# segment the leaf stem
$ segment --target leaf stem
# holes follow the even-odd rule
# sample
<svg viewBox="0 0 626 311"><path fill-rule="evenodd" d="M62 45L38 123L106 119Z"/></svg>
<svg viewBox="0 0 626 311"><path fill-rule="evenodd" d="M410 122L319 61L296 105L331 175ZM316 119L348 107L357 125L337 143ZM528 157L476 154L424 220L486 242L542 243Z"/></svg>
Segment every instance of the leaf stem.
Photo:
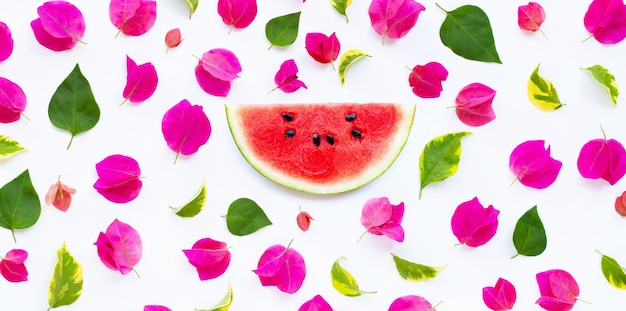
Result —
<svg viewBox="0 0 626 311"><path fill-rule="evenodd" d="M592 33L591 35L584 39L580 41L582 43L588 40L594 36Z"/></svg>
<svg viewBox="0 0 626 311"><path fill-rule="evenodd" d="M545 39L549 40L547 36L540 27L538 30L539 30L542 35L543 35Z"/></svg>
<svg viewBox="0 0 626 311"><path fill-rule="evenodd" d="M72 135L67 147L66 150L70 150L69 149L73 141L73 139L75 135Z"/></svg>
<svg viewBox="0 0 626 311"><path fill-rule="evenodd" d="M435 4L438 8L447 13L449 12L447 11L440 6L436 1Z"/></svg>
<svg viewBox="0 0 626 311"><path fill-rule="evenodd" d="M431 307L433 308L429 309L434 311L436 307L437 307L443 303L443 301L441 301L436 304L437 305L435 305Z"/></svg>
<svg viewBox="0 0 626 311"><path fill-rule="evenodd" d="M511 257L511 259L513 259L519 256L520 255L518 252L517 254Z"/></svg>
<svg viewBox="0 0 626 311"><path fill-rule="evenodd" d="M11 230L11 231L14 242L17 243L16 237L15 235L15 231L13 227Z"/></svg>
<svg viewBox="0 0 626 311"><path fill-rule="evenodd" d="M141 278L139 274L135 268L132 268L132 271L135 273L139 280Z"/></svg>
<svg viewBox="0 0 626 311"><path fill-rule="evenodd" d="M27 115L22 112L19 114L29 121L31 121L31 120Z"/></svg>
<svg viewBox="0 0 626 311"><path fill-rule="evenodd" d="M174 161L174 165L175 165L179 156L180 152L179 150L176 154Z"/></svg>
<svg viewBox="0 0 626 311"><path fill-rule="evenodd" d="M334 62L330 62L331 66L334 72L335 70L336 72L336 69L333 63Z"/></svg>
<svg viewBox="0 0 626 311"><path fill-rule="evenodd" d="M364 236L369 232L367 230L364 232L363 233L359 238L357 241L358 244Z"/></svg>
<svg viewBox="0 0 626 311"><path fill-rule="evenodd" d="M123 106L128 100L128 98L125 98L123 102L117 106L119 107Z"/></svg>
<svg viewBox="0 0 626 311"><path fill-rule="evenodd" d="M274 45L273 42L268 48L267 50L269 51Z"/></svg>

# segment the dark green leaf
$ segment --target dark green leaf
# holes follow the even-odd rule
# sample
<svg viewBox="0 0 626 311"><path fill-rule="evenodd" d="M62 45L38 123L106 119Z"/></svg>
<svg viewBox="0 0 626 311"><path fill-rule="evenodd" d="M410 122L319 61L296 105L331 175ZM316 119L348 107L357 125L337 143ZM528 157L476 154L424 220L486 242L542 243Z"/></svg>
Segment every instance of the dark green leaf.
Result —
<svg viewBox="0 0 626 311"><path fill-rule="evenodd" d="M247 198L239 198L230 204L226 218L228 230L233 234L238 236L242 236L250 234L264 227L272 224L264 212L255 201Z"/></svg>
<svg viewBox="0 0 626 311"><path fill-rule="evenodd" d="M50 307L48 310L62 306L66 306L75 302L80 296L82 292L83 278L82 267L77 261L69 252L64 242L63 244L57 251L58 260L55 266L52 278L49 285L48 302Z"/></svg>
<svg viewBox="0 0 626 311"><path fill-rule="evenodd" d="M401 277L408 281L412 281L416 282L431 279L437 276L446 266L438 267L433 267L420 264L408 261L399 257L394 254L392 254L397 270Z"/></svg>
<svg viewBox="0 0 626 311"><path fill-rule="evenodd" d="M301 12L296 12L274 18L268 21L265 28L266 36L272 45L269 47L276 46L288 46L295 42L298 34L299 24Z"/></svg>
<svg viewBox="0 0 626 311"><path fill-rule="evenodd" d="M193 217L201 212L206 202L206 187L204 181L201 187L197 194L194 197L194 198L184 205L177 208L169 206L173 209L178 216L185 217Z"/></svg>
<svg viewBox="0 0 626 311"><path fill-rule="evenodd" d="M541 254L546 249L547 243L547 239L544 227L537 210L537 206L534 206L520 217L515 227L513 235L513 242L518 254L513 257L519 255L532 256L536 256Z"/></svg>
<svg viewBox="0 0 626 311"><path fill-rule="evenodd" d="M350 272L349 272L339 264L339 260L345 258L340 256L333 264L331 270L331 279L333 287L341 294L350 297L355 297L365 293L376 293L374 292L365 292L360 290L357 282Z"/></svg>
<svg viewBox="0 0 626 311"><path fill-rule="evenodd" d="M626 271L619 264L616 260L606 255L602 254L601 265L602 272L609 284L616 288L621 289L626 289Z"/></svg>
<svg viewBox="0 0 626 311"><path fill-rule="evenodd" d="M49 118L53 125L61 129L69 131L72 136L67 148L69 148L75 135L90 130L98 123L100 115L100 109L95 99L88 81L81 72L78 63L73 70L59 86L53 95L49 104L48 111Z"/></svg>
<svg viewBox="0 0 626 311"><path fill-rule="evenodd" d="M472 134L469 132L455 132L436 137L427 143L420 157L419 163L420 175L420 192L419 196L421 199L421 192L426 186L432 183L441 181L455 174L458 169L462 150L461 145L461 139L466 136Z"/></svg>
<svg viewBox="0 0 626 311"><path fill-rule="evenodd" d="M11 230L15 241L15 229L24 229L30 227L36 223L39 218L41 211L41 206L38 195L32 184L28 169L3 186L0 190L0 227Z"/></svg>
<svg viewBox="0 0 626 311"><path fill-rule="evenodd" d="M485 12L481 8L471 5L464 5L452 11L447 11L437 4L436 5L446 13L446 17L440 28L440 38L443 44L452 50L454 53L467 59L485 62L489 62L502 63L497 52L489 19Z"/></svg>

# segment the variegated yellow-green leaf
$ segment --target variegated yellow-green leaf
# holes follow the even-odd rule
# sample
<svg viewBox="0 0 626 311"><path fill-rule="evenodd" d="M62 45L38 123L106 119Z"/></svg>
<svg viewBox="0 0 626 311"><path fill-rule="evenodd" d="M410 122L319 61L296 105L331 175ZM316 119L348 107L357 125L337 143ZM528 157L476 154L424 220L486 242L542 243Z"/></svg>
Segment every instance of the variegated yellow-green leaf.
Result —
<svg viewBox="0 0 626 311"><path fill-rule="evenodd" d="M374 292L365 292L360 290L357 282L350 272L349 272L339 264L339 259L345 259L345 257L340 257L333 263L331 271L331 279L333 287L341 294L346 296L353 297L359 296L365 293L376 293Z"/></svg>
<svg viewBox="0 0 626 311"><path fill-rule="evenodd" d="M184 205L180 207L174 207L170 206L175 212L178 216L190 218L195 216L200 213L205 205L206 201L206 186L204 182L203 182L201 187L197 194L194 197L194 198Z"/></svg>
<svg viewBox="0 0 626 311"><path fill-rule="evenodd" d="M75 258L69 253L65 243L57 250L58 261L55 266L49 287L48 296L49 309L70 305L76 301L80 296L82 292L83 279L82 268Z"/></svg>
<svg viewBox="0 0 626 311"><path fill-rule="evenodd" d="M539 109L545 111L550 111L555 110L563 106L558 96L557 90L549 80L545 79L538 74L540 65L539 63L532 73L528 81L527 89L530 102Z"/></svg>
<svg viewBox="0 0 626 311"><path fill-rule="evenodd" d="M199 2L199 0L185 0L188 6L190 11L189 18L191 18L193 14L196 10L198 6Z"/></svg>
<svg viewBox="0 0 626 311"><path fill-rule="evenodd" d="M330 0L331 5L335 8L335 10L346 18L346 22L348 23L348 17L346 13L347 8L351 5L352 1L353 0Z"/></svg>
<svg viewBox="0 0 626 311"><path fill-rule="evenodd" d="M624 268L620 266L618 262L614 259L608 256L603 254L598 251L602 257L601 262L601 266L602 272L609 284L616 288L621 289L626 289L626 272Z"/></svg>
<svg viewBox="0 0 626 311"><path fill-rule="evenodd" d="M580 68L588 71L593 75L594 79L605 87L606 87L609 92L613 106L617 105L617 99L619 95L618 85L617 84L614 75L608 70L604 67L600 65L596 65L586 68Z"/></svg>
<svg viewBox="0 0 626 311"><path fill-rule="evenodd" d="M401 258L394 254L391 254L395 263L398 272L402 278L406 280L415 282L433 279L440 272L445 269L446 265L439 267L433 267L424 265L417 263L411 262Z"/></svg>
<svg viewBox="0 0 626 311"><path fill-rule="evenodd" d="M422 190L428 185L432 183L441 181L453 175L457 172L462 150L461 145L461 139L466 136L472 134L469 132L455 132L439 136L434 138L427 143L419 159L420 179L420 191L419 196L421 199Z"/></svg>
<svg viewBox="0 0 626 311"><path fill-rule="evenodd" d="M229 283L229 287L227 292L223 299L210 309L194 309L197 311L227 311L230 309L233 299L233 294L232 287Z"/></svg>
<svg viewBox="0 0 626 311"><path fill-rule="evenodd" d="M25 151L26 149L18 142L14 140L10 137L5 135L0 135L0 160L3 160L8 158L21 151Z"/></svg>
<svg viewBox="0 0 626 311"><path fill-rule="evenodd" d="M341 85L343 86L348 68L357 61L365 57L372 57L364 52L358 49L350 49L341 55L339 63L338 71L340 79Z"/></svg>

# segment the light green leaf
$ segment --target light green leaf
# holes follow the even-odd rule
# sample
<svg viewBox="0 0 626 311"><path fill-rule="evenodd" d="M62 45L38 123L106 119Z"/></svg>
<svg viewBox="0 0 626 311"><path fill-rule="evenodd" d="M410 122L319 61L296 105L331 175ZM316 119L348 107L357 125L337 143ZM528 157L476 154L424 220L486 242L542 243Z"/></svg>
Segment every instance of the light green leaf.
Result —
<svg viewBox="0 0 626 311"><path fill-rule="evenodd" d="M619 94L618 86L615 80L614 76L609 70L604 67L600 65L596 65L586 68L581 68L581 69L589 71L593 76L595 80L605 87L606 87L610 95L613 106L617 105L617 101Z"/></svg>
<svg viewBox="0 0 626 311"><path fill-rule="evenodd" d="M372 57L364 52L358 49L350 49L341 55L339 63L338 73L340 78L341 85L344 86L345 78L348 68L357 61L365 57Z"/></svg>
<svg viewBox="0 0 626 311"><path fill-rule="evenodd" d="M353 0L330 0L331 5L334 7L337 12L344 16L345 16L346 22L347 24L348 22L348 17L346 13L347 8L351 5L352 1Z"/></svg>
<svg viewBox="0 0 626 311"><path fill-rule="evenodd" d="M461 139L472 133L468 132L455 132L436 137L427 143L419 159L420 179L420 190L419 197L421 198L422 190L428 185L432 183L442 181L453 175L457 172L461 154Z"/></svg>
<svg viewBox="0 0 626 311"><path fill-rule="evenodd" d="M39 218L41 211L41 206L38 195L32 184L28 169L3 186L0 190L0 227L11 230L14 239L16 241L14 229L24 229L30 227L36 223Z"/></svg>
<svg viewBox="0 0 626 311"><path fill-rule="evenodd" d="M489 19L485 12L481 8L471 5L464 5L452 11L447 11L436 3L439 8L444 11L447 15L440 28L440 38L443 44L452 50L454 53L467 59L485 62L489 62L502 63L497 52Z"/></svg>
<svg viewBox="0 0 626 311"><path fill-rule="evenodd" d="M394 254L391 254L395 263L398 272L402 278L406 280L415 282L433 279L438 275L438 273L445 269L446 265L439 267L433 267L411 262L401 258Z"/></svg>
<svg viewBox="0 0 626 311"><path fill-rule="evenodd" d="M518 253L514 257L519 255L532 256L540 255L546 249L547 243L546 233L542 222L538 214L537 206L535 205L520 217L516 224L513 235L513 243Z"/></svg>
<svg viewBox="0 0 626 311"><path fill-rule="evenodd" d="M180 207L174 207L170 206L178 216L185 217L193 217L201 212L206 203L206 186L203 181L201 188L191 201Z"/></svg>
<svg viewBox="0 0 626 311"><path fill-rule="evenodd" d="M228 230L233 234L239 236L244 236L252 233L264 227L272 224L272 223L258 204L253 200L246 198L239 198L230 204L226 218Z"/></svg>
<svg viewBox="0 0 626 311"><path fill-rule="evenodd" d="M340 257L333 263L331 271L331 279L333 287L341 294L346 296L353 297L359 296L366 293L376 293L374 292L365 292L360 290L357 282L355 278L344 268L339 264L339 259L345 259L345 257Z"/></svg>
<svg viewBox="0 0 626 311"><path fill-rule="evenodd" d="M227 292L223 299L210 309L194 309L197 311L227 311L230 309L233 299L233 294L232 287L229 283L229 287Z"/></svg>
<svg viewBox="0 0 626 311"><path fill-rule="evenodd" d="M601 262L601 266L602 272L609 284L616 288L621 289L626 289L626 272L624 268L614 259L608 256L603 254L598 251L602 256Z"/></svg>
<svg viewBox="0 0 626 311"><path fill-rule="evenodd" d="M265 30L266 36L271 44L270 49L274 46L287 46L293 44L297 38L301 12L297 12L273 18L266 23Z"/></svg>
<svg viewBox="0 0 626 311"><path fill-rule="evenodd" d="M190 11L189 18L191 19L192 16L195 12L198 6L199 2L199 0L185 0L188 6Z"/></svg>
<svg viewBox="0 0 626 311"><path fill-rule="evenodd" d="M79 66L77 63L72 71L58 87L52 97L48 107L48 112L49 118L53 125L61 129L69 131L72 136L67 147L69 149L75 135L90 130L98 123L100 115L100 109L96 102L89 83L80 70Z"/></svg>
<svg viewBox="0 0 626 311"><path fill-rule="evenodd" d="M55 266L54 271L49 286L48 297L49 309L70 305L76 301L80 296L82 292L83 278L82 267L77 261L69 252L64 242L63 244L57 251L58 260Z"/></svg>
<svg viewBox="0 0 626 311"><path fill-rule="evenodd" d="M549 80L545 79L538 74L540 65L539 63L532 73L528 81L528 97L531 103L541 110L546 111L550 111L555 110L563 106L558 96L557 90Z"/></svg>
<svg viewBox="0 0 626 311"><path fill-rule="evenodd" d="M8 158L21 151L25 151L26 149L18 142L14 140L10 137L5 135L0 135L0 160L3 160Z"/></svg>

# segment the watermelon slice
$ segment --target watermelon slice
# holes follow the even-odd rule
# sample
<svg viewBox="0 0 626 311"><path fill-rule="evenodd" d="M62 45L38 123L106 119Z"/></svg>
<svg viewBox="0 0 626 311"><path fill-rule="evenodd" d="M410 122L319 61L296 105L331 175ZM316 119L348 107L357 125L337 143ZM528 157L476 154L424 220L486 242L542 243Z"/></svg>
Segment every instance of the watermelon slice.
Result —
<svg viewBox="0 0 626 311"><path fill-rule="evenodd" d="M226 115L232 136L240 152L250 165L267 178L281 185L304 192L320 194L328 194L346 192L362 186L372 181L385 172L393 163L405 145L414 119L415 104L371 103L328 103L326 104L268 104L246 105L226 105Z"/></svg>

